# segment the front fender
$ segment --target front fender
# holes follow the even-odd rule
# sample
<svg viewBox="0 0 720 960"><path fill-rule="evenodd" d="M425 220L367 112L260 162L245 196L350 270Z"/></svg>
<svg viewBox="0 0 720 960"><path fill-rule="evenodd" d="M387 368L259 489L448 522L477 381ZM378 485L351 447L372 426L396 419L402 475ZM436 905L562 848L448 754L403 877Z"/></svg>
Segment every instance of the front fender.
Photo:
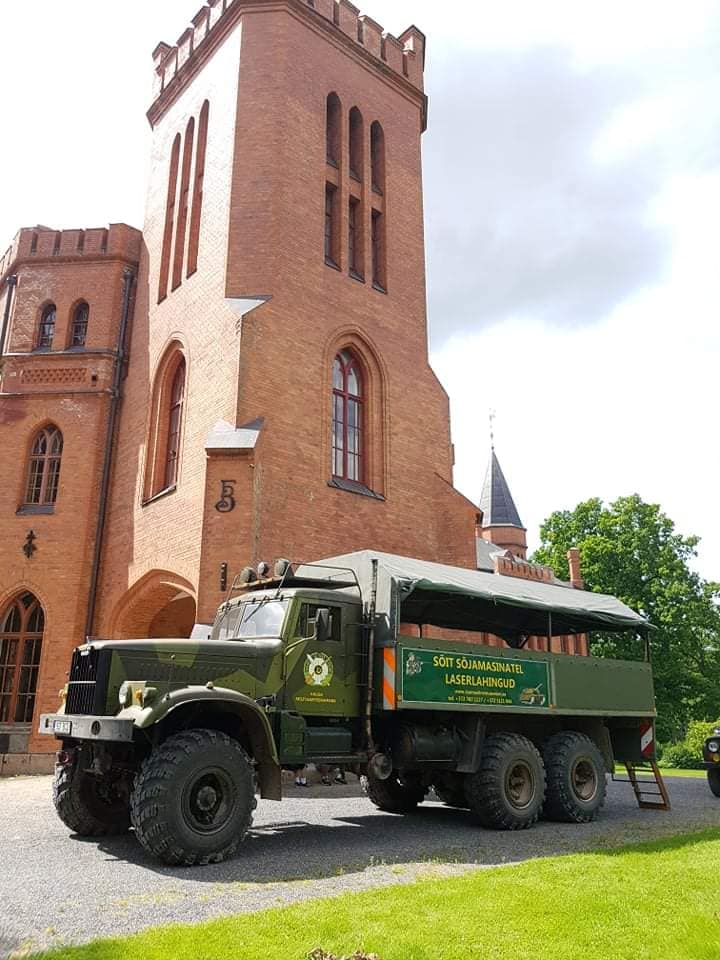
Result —
<svg viewBox="0 0 720 960"><path fill-rule="evenodd" d="M235 715L244 729L250 741L253 757L257 764L261 795L265 799L280 800L282 796L281 771L274 736L266 713L256 702L246 695L226 688L191 686L169 693L156 703L140 711L135 717L135 725L138 729L147 730L170 715L186 707L202 705L221 708Z"/></svg>

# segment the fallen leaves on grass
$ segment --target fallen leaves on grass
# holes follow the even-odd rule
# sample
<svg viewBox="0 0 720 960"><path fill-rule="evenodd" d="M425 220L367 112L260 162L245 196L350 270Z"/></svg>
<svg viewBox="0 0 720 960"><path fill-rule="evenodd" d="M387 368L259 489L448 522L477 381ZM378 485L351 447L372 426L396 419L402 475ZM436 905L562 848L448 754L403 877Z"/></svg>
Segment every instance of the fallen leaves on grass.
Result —
<svg viewBox="0 0 720 960"><path fill-rule="evenodd" d="M317 948L308 955L308 960L380 960L377 954L367 954L363 952L358 952L354 953L350 956L344 957L337 957L333 954L327 952L320 948Z"/></svg>

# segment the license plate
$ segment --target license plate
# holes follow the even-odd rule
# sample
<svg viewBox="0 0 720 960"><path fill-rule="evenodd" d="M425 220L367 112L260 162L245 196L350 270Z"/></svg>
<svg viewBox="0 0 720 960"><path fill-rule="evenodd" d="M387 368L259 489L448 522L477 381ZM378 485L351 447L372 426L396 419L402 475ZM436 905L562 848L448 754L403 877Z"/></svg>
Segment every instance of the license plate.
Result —
<svg viewBox="0 0 720 960"><path fill-rule="evenodd" d="M69 720L55 720L53 724L53 732L56 734L70 735L72 730L72 722Z"/></svg>

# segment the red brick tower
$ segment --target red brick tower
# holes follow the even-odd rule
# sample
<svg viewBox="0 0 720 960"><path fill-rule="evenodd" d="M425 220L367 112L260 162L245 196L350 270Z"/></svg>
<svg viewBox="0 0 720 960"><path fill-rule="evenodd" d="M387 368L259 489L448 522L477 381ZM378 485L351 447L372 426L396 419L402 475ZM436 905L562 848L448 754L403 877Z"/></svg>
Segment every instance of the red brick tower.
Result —
<svg viewBox="0 0 720 960"><path fill-rule="evenodd" d="M215 0L200 11L174 47L161 43L155 51L156 97L149 111L154 140L137 308L104 561L98 630L114 635L186 633L195 621L207 624L224 595L225 578L247 562L281 555L300 560L370 547L473 566L476 509L453 489L448 399L428 364L420 140L427 116L423 82L424 36L413 27L396 39L344 0Z"/></svg>
<svg viewBox="0 0 720 960"><path fill-rule="evenodd" d="M97 554L99 509L102 501L105 453L123 369L123 333L131 326L133 283L140 251L141 234L126 225L113 225L108 229L56 231L41 227L21 230L0 262L0 541L3 547L0 557L0 768L11 770L2 757L26 752L34 718L42 710L55 709L73 647L85 637ZM24 766L11 769L33 769L28 758Z"/></svg>

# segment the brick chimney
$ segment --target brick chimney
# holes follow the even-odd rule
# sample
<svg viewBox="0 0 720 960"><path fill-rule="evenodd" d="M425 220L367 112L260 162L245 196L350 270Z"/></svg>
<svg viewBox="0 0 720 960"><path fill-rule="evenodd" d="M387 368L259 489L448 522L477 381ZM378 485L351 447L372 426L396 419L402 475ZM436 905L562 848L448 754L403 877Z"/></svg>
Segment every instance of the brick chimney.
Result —
<svg viewBox="0 0 720 960"><path fill-rule="evenodd" d="M572 586L577 589L584 589L584 582L581 573L581 558L579 548L572 548L568 551L567 556L569 567L569 576Z"/></svg>

